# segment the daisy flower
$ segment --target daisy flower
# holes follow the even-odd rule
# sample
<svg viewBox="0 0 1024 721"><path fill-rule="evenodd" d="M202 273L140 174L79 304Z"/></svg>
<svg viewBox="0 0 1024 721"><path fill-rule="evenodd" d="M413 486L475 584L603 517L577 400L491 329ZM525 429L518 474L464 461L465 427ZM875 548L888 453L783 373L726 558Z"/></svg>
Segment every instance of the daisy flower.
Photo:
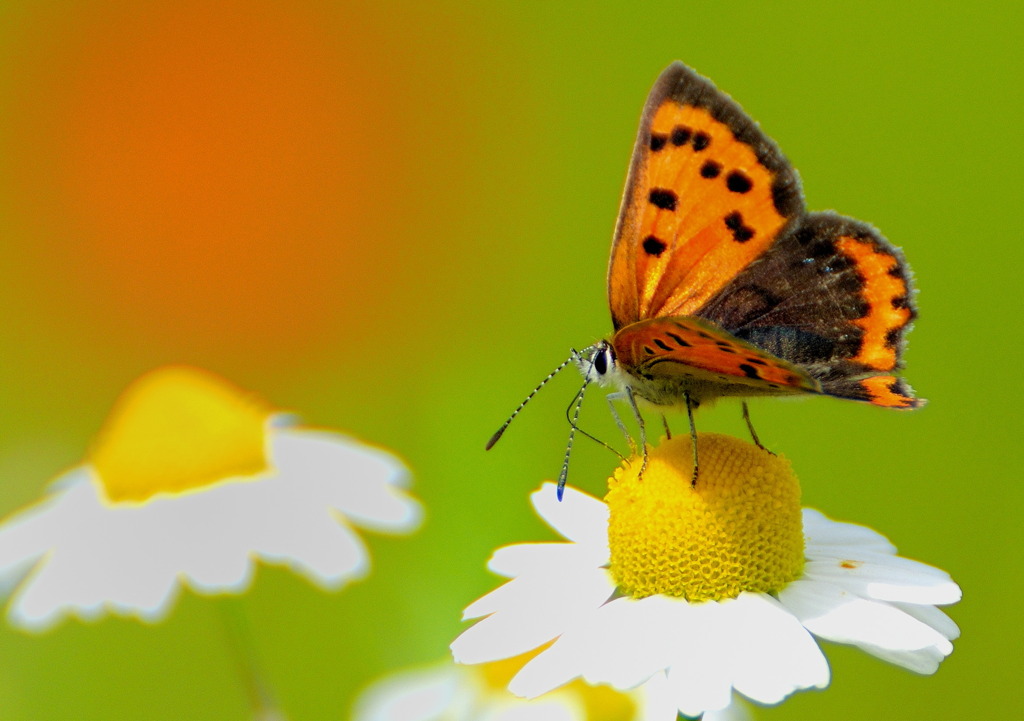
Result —
<svg viewBox="0 0 1024 721"><path fill-rule="evenodd" d="M886 661L923 674L934 673L959 633L955 624L936 607L959 601L960 589L942 570L898 556L887 539L867 527L830 520L816 510L799 508L800 487L787 461L727 436L708 434L700 436L701 475L693 488L690 438L672 438L649 452L648 466L640 478L640 459L631 459L611 478L605 502L570 488L560 504L550 482L531 496L535 509L568 542L520 544L499 549L490 560L489 569L511 580L467 607L464 618L483 618L451 644L456 661L472 664L513 656L550 643L513 677L508 688L517 695L533 698L577 678L622 689L653 683L673 701L661 721L674 721L676 710L689 718L727 707L734 692L761 704L776 704L796 690L827 686L830 668L814 637L855 646Z"/></svg>
<svg viewBox="0 0 1024 721"><path fill-rule="evenodd" d="M535 653L471 667L446 662L400 671L386 676L370 685L357 699L352 721L643 721L667 717L665 713L675 713L670 698L652 683L630 691L618 691L606 686L591 686L577 680L534 699L524 699L513 695L506 688L510 679ZM750 715L741 703L734 703L722 711L709 713L704 721L749 721Z"/></svg>
<svg viewBox="0 0 1024 721"><path fill-rule="evenodd" d="M12 624L32 630L47 629L68 613L90 620L107 612L155 621L167 614L182 584L205 594L240 593L250 585L256 559L288 567L324 589L335 589L368 573L368 553L354 526L382 532L408 532L418 525L421 507L404 490L410 476L402 463L391 454L338 433L299 427L288 417L208 372L174 365L152 371L134 382L120 398L85 460L56 479L44 499L0 522L0 589L15 589L7 611Z"/></svg>

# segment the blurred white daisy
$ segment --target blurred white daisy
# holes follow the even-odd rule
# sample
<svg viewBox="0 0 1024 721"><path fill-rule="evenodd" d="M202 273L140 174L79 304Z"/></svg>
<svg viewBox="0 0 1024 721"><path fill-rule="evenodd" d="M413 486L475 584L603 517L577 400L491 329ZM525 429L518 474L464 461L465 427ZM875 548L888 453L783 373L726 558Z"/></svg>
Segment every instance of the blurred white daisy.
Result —
<svg viewBox="0 0 1024 721"><path fill-rule="evenodd" d="M655 681L630 691L618 691L606 686L591 686L577 680L534 699L516 697L507 690L509 680L535 652L524 656L473 666L456 665L449 661L393 673L373 683L357 699L351 721L643 721L666 718L669 712L675 718L673 701ZM750 717L743 703L734 703L724 710L707 714L704 721L749 721Z"/></svg>
<svg viewBox="0 0 1024 721"><path fill-rule="evenodd" d="M259 400L206 371L174 365L152 371L134 382L118 401L84 463L58 476L46 498L0 522L0 589L15 589L7 611L11 623L32 630L46 629L68 613L87 619L109 612L154 621L167 614L182 584L204 594L240 593L250 585L256 559L288 567L324 589L335 589L368 573L368 553L353 526L384 532L409 532L420 523L420 505L403 490L410 478L406 467L391 454L335 432L301 428Z"/></svg>
<svg viewBox="0 0 1024 721"><path fill-rule="evenodd" d="M655 681L672 700L672 709L658 719L674 721L676 710L690 718L728 706L735 691L756 702L774 705L796 690L828 685L830 668L814 637L854 645L877 657L919 673L933 673L960 632L938 606L958 602L962 592L944 571L901 557L886 539L867 527L833 521L814 510L799 508L799 485L787 462L733 438L709 434L700 436L700 478L693 488L690 438L675 438L652 450L641 479L635 457L615 473L605 502L570 488L560 504L550 483L532 495L535 510L569 542L521 544L498 549L489 562L489 569L512 580L467 607L464 618L485 617L451 644L456 661L473 664L516 655L551 643L512 677L509 690L532 699L578 677L624 690Z"/></svg>

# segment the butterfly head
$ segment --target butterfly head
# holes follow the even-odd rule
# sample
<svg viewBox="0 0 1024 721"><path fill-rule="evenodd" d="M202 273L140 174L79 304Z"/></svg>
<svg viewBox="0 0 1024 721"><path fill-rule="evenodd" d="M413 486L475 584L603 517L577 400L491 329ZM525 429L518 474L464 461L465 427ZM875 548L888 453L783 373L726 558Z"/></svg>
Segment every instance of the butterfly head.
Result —
<svg viewBox="0 0 1024 721"><path fill-rule="evenodd" d="M611 343L606 340L603 340L582 350L574 353L573 361L587 382L596 382L600 385L607 385L612 382L618 371L615 353Z"/></svg>

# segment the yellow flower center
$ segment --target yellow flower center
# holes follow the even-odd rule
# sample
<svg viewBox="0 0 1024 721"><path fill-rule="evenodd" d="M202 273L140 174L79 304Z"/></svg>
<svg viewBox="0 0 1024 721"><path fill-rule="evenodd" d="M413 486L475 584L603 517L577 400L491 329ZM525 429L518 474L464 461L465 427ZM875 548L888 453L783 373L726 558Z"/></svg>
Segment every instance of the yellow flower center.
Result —
<svg viewBox="0 0 1024 721"><path fill-rule="evenodd" d="M637 717L637 707L633 696L604 685L590 685L579 678L550 693L569 694L585 709L584 718L588 721L631 721ZM545 644L520 656L482 664L476 667L485 688L492 693L499 695L509 694L507 687L513 676L531 659L551 645Z"/></svg>
<svg viewBox="0 0 1024 721"><path fill-rule="evenodd" d="M804 557L799 485L788 461L734 438L716 434L702 434L698 437L699 479L692 487L692 448L689 436L676 437L648 450L648 465L640 477L641 458L630 458L611 478L606 499L609 509L610 571L622 592L637 598L658 594L682 597L690 601L721 600L738 596L742 591L771 592L780 590L802 573Z"/></svg>
<svg viewBox="0 0 1024 721"><path fill-rule="evenodd" d="M251 476L267 470L266 441L266 423L272 411L263 402L230 385L227 381L204 371L182 366L172 366L155 370L136 380L120 397L90 451L89 459L110 502L142 502L159 493L179 493L201 488L230 477Z"/></svg>

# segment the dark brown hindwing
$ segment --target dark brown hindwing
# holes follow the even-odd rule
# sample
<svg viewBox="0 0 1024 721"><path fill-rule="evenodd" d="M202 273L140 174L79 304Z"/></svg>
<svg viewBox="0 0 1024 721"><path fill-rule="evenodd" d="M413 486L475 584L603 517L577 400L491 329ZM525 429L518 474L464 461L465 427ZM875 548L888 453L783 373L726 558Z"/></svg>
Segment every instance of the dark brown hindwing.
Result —
<svg viewBox="0 0 1024 721"><path fill-rule="evenodd" d="M828 394L880 403L858 380L899 369L906 335L916 314L910 275L901 253L868 224L831 213L811 213L798 220L765 252L707 302L696 315L717 323L736 336L800 366L820 382ZM902 383L887 391L914 401L908 387Z"/></svg>

